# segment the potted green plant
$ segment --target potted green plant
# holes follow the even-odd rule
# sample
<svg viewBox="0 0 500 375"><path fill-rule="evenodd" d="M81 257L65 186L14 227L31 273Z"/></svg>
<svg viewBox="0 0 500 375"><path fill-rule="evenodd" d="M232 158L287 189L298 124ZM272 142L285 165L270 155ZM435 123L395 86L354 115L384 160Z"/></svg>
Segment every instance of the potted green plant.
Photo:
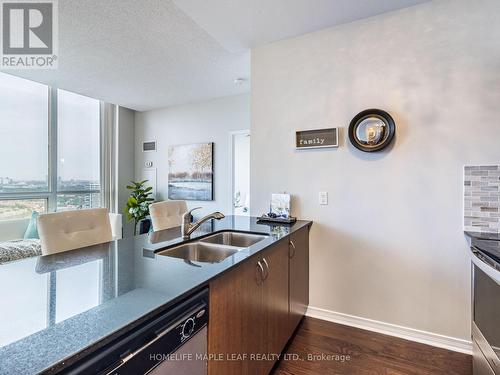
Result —
<svg viewBox="0 0 500 375"><path fill-rule="evenodd" d="M138 234L137 233L137 228L138 224L146 220L149 215L149 205L155 200L151 197L152 193L152 187L146 187L145 185L148 180L137 182L131 181L131 185L127 185L126 188L131 191L131 194L124 209L124 213L129 221L134 220L134 235Z"/></svg>

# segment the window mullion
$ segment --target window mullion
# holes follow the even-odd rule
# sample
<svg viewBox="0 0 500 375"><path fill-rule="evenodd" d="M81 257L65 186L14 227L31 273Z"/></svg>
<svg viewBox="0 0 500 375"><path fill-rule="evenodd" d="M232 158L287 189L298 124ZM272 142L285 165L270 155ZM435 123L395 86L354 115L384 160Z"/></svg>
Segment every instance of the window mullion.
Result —
<svg viewBox="0 0 500 375"><path fill-rule="evenodd" d="M58 176L57 167L57 148L58 144L57 129L57 89L55 88L49 87L49 188L48 211L52 212L56 211L57 205L57 174Z"/></svg>

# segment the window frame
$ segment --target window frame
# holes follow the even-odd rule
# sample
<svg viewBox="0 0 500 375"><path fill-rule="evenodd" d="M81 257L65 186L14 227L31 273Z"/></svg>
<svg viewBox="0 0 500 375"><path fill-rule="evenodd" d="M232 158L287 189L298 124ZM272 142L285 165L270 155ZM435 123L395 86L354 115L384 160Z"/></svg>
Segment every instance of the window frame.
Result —
<svg viewBox="0 0 500 375"><path fill-rule="evenodd" d="M47 121L48 131L47 147L48 167L48 190L43 192L0 193L0 200L45 199L47 202L46 206L47 212L57 212L57 196L69 194L101 194L101 203L103 190L102 183L102 172L103 168L102 157L102 147L98 147L100 151L99 162L100 189L84 190L58 191L57 187L58 169L58 88L47 86L48 106L48 117ZM99 100L99 126L101 130L103 118L102 114L103 102ZM101 138L98 142L101 143Z"/></svg>

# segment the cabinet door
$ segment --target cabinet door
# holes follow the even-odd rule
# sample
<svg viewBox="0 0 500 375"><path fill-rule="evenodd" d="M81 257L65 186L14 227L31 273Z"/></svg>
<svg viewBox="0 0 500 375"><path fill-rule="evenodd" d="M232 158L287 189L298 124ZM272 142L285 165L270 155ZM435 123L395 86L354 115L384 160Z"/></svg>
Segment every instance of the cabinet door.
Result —
<svg viewBox="0 0 500 375"><path fill-rule="evenodd" d="M265 342L264 346L266 354L280 354L289 338L288 313L288 261L288 241L284 240L279 242L263 252L262 257L262 261L267 271L263 286L263 305L265 322L264 331ZM266 374L268 374L273 366L275 361L271 356L262 361Z"/></svg>
<svg viewBox="0 0 500 375"><path fill-rule="evenodd" d="M263 336L262 297L263 282L261 278L261 271L256 259L250 260L221 276L210 283L210 312L209 321L208 352L213 359L209 360L208 369L208 375L233 375L237 374L250 375L258 375L263 374L263 364L258 361L253 361L248 357L252 353L258 353L262 351Z"/></svg>
<svg viewBox="0 0 500 375"><path fill-rule="evenodd" d="M291 234L289 246L289 266L290 270L289 279L289 330L290 335L294 331L307 309L309 302L309 228L307 226Z"/></svg>

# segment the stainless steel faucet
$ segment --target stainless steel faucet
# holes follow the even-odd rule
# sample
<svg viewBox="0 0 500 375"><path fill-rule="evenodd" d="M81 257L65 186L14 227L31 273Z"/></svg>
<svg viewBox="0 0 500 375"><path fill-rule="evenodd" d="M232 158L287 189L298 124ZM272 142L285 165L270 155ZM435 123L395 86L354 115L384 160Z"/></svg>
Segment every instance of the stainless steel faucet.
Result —
<svg viewBox="0 0 500 375"><path fill-rule="evenodd" d="M211 219L215 219L219 220L224 218L226 216L220 212L214 212L205 216L196 222L191 223L191 215L192 211L202 208L200 207L196 207L183 214L182 218L181 231L184 239L189 239L191 234L197 229L205 222Z"/></svg>

